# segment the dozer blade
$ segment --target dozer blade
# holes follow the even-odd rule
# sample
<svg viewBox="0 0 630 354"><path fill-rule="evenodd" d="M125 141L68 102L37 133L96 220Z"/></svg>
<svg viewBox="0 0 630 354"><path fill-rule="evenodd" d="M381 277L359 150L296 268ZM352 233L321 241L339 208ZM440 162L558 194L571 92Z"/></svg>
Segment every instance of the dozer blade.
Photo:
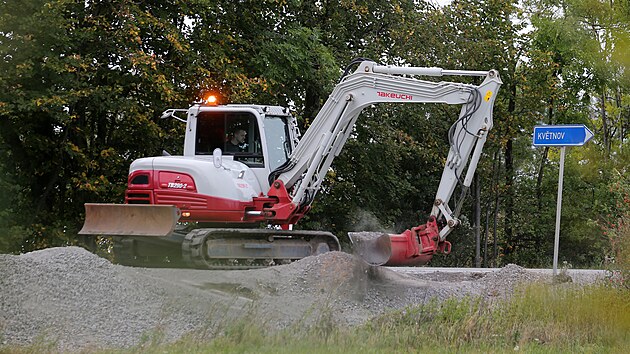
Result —
<svg viewBox="0 0 630 354"><path fill-rule="evenodd" d="M390 235L378 232L350 232L348 234L353 246L354 253L363 260L370 265L379 266L388 262L392 254L392 246L390 238Z"/></svg>
<svg viewBox="0 0 630 354"><path fill-rule="evenodd" d="M148 236L163 237L172 233L180 216L180 211L175 206L169 205L113 204L108 204L86 203L85 208L86 213L84 225L79 234L84 235L140 236Z"/></svg>

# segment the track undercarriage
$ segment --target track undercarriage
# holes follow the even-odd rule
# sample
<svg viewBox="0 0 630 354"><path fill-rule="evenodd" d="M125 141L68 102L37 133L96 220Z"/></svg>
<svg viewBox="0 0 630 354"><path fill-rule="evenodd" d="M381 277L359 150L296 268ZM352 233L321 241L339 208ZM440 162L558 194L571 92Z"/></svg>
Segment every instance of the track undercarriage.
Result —
<svg viewBox="0 0 630 354"><path fill-rule="evenodd" d="M229 228L199 228L194 230L177 229L165 237L113 236L115 262L124 265L150 267L213 269L249 269L289 263L312 255L316 255L331 251L340 251L339 240L331 232L297 230L251 229Z"/></svg>

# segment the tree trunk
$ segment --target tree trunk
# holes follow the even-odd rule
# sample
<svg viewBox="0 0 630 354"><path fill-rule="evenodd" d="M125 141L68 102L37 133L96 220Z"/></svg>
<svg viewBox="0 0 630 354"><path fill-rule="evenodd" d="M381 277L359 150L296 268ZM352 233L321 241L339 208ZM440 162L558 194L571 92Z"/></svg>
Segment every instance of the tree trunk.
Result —
<svg viewBox="0 0 630 354"><path fill-rule="evenodd" d="M513 165L513 144L512 139L509 139L506 144L505 149L505 189L504 206L505 212L504 227L506 246L504 253L507 255L511 254L514 249L513 230L513 213L514 201L513 180L514 176Z"/></svg>
<svg viewBox="0 0 630 354"><path fill-rule="evenodd" d="M515 241L513 233L514 193L513 183L514 179L513 148L513 137L515 133L513 130L518 128L509 126L507 128L506 135L508 138L505 147L505 202L505 214L504 225L505 237L507 245L504 251L506 255L511 254L515 248ZM510 87L510 97L508 103L508 115L513 118L516 108L516 104L515 100L516 94L516 84L513 83Z"/></svg>
<svg viewBox="0 0 630 354"><path fill-rule="evenodd" d="M547 145L543 150L537 176L536 191L537 210L537 214L539 217L542 209L542 184L543 180L544 168L546 164L548 156L549 148Z"/></svg>
<svg viewBox="0 0 630 354"><path fill-rule="evenodd" d="M538 218L542 209L542 185L544 173L544 168L546 164L548 156L549 148L547 145L544 149L542 154L537 176L536 191L537 214ZM547 120L547 124L554 124L554 98L551 96L548 102ZM557 78L559 76L560 72L553 75Z"/></svg>
<svg viewBox="0 0 630 354"><path fill-rule="evenodd" d="M498 256L498 249L497 232L497 228L499 209L499 193L498 188L497 188L495 196L494 216L493 225L493 254L492 267L496 267L498 264L497 260Z"/></svg>
<svg viewBox="0 0 630 354"><path fill-rule="evenodd" d="M619 141L619 151L621 156L623 149L623 144L625 135L624 130L624 109L622 100L622 96L621 87L617 86L615 96L616 106L619 112L618 117L617 115L617 120L619 124L619 133L618 137Z"/></svg>
<svg viewBox="0 0 630 354"><path fill-rule="evenodd" d="M605 107L606 103L606 87L604 86L601 93L601 101L600 110L602 123L603 135L603 143L606 153L607 158L610 154L610 148L609 129L607 120L607 116Z"/></svg>
<svg viewBox="0 0 630 354"><path fill-rule="evenodd" d="M492 204L492 200L489 197L486 209L484 231L484 245L483 266L488 268L488 240L490 217L490 212ZM501 149L497 149L494 154L492 171L493 174L491 187L490 189L491 193L498 194L498 188L497 184L498 178L498 168L499 164L497 162L500 150Z"/></svg>
<svg viewBox="0 0 630 354"><path fill-rule="evenodd" d="M481 191L481 187L478 174L474 178L474 189L473 187L474 194L474 218L475 245L475 267L480 268L481 266L481 257L480 253L481 239L481 235L480 231L481 227L480 223L481 219L481 197L480 199Z"/></svg>

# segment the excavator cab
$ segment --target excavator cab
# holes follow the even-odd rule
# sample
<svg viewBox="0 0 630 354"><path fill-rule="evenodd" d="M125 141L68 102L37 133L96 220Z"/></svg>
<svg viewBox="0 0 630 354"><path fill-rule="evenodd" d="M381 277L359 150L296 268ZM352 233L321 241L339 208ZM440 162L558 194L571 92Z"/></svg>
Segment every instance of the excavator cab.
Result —
<svg viewBox="0 0 630 354"><path fill-rule="evenodd" d="M267 173L286 162L297 142L297 130L295 126L295 119L291 117L285 109L273 106L239 105L226 105L224 106L194 106L189 111L185 141L184 156L197 156L212 155L215 149L221 149L222 156L243 163L252 168L264 168Z"/></svg>

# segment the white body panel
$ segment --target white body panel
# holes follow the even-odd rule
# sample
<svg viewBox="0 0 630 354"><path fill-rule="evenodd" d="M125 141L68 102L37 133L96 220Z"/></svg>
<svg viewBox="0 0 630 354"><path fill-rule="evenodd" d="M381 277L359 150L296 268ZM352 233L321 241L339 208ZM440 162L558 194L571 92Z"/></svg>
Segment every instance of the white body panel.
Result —
<svg viewBox="0 0 630 354"><path fill-rule="evenodd" d="M220 168L215 167L211 156L205 157L169 156L137 159L130 166L130 173L139 170L171 171L189 174L194 180L198 193L210 196L248 202L263 193L258 177L249 167L226 156L223 160Z"/></svg>

